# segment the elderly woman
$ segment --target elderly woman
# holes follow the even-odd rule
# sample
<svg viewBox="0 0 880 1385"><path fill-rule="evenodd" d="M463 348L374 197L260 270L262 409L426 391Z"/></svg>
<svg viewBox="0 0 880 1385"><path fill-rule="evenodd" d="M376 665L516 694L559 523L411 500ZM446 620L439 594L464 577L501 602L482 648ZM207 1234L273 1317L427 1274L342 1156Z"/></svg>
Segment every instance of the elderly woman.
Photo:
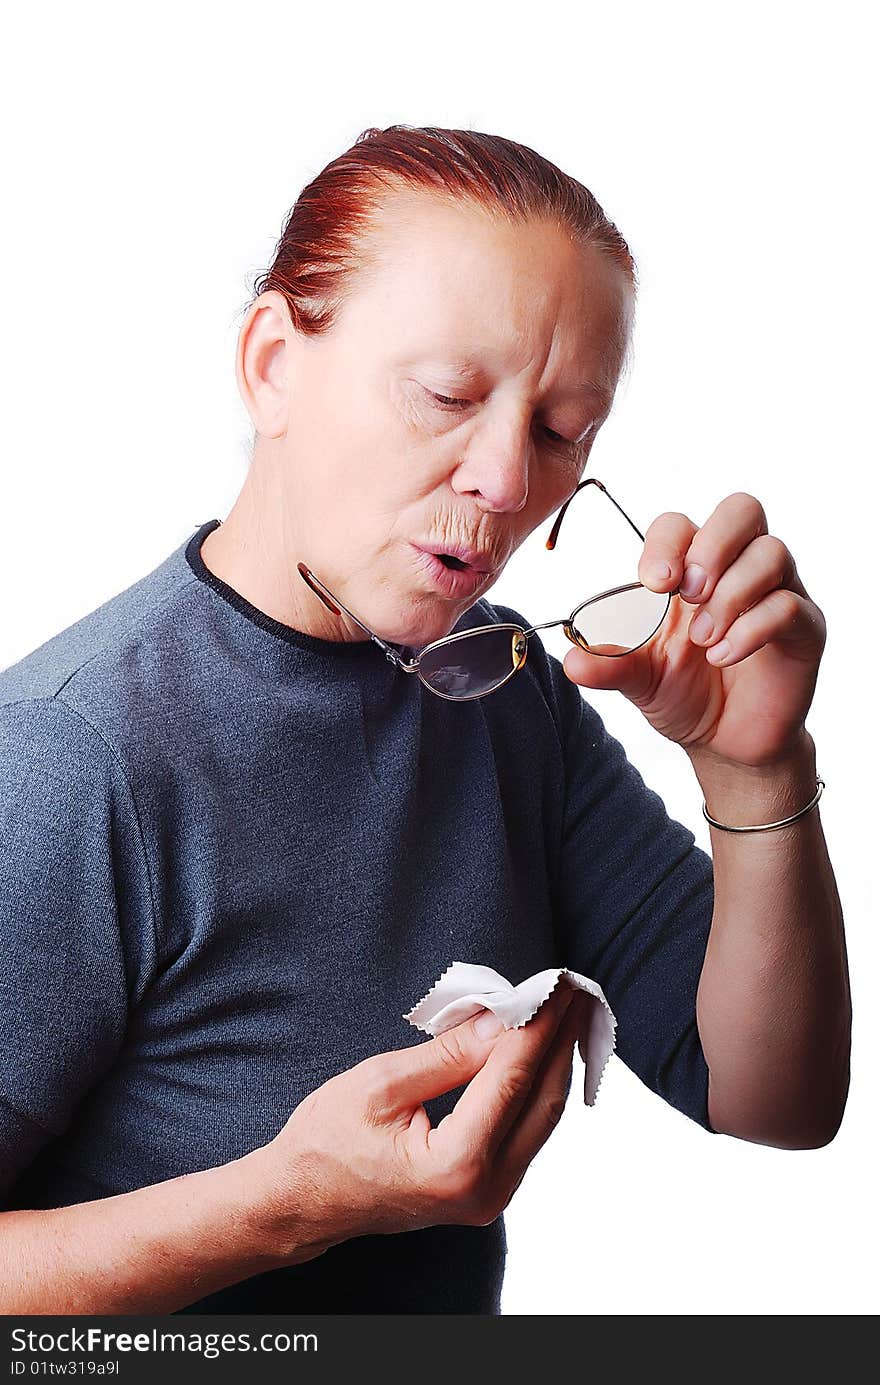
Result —
<svg viewBox="0 0 880 1385"><path fill-rule="evenodd" d="M636 274L625 241L585 187L526 147L478 132L400 127L368 131L300 194L239 332L236 378L256 433L251 467L229 516L200 525L152 572L0 676L0 887L4 980L0 1155L5 1312L498 1312L505 1247L503 1210L563 1109L585 999L563 983L528 1024L502 1029L488 1009L429 1040L402 1018L454 959L489 966L515 983L545 968L568 967L598 982L617 1018L617 1054L650 1089L705 1130L790 1149L822 1146L837 1132L848 1090L850 1011L842 915L818 814L815 745L805 726L825 639L825 621L753 495L727 495L701 527L679 512L652 521L630 584L558 614L572 645L562 665L520 614L485 595L526 537L571 500L623 529L629 517L585 467L612 401L631 338ZM711 859L643 781L578 687L617 689L691 758L712 827Z"/></svg>

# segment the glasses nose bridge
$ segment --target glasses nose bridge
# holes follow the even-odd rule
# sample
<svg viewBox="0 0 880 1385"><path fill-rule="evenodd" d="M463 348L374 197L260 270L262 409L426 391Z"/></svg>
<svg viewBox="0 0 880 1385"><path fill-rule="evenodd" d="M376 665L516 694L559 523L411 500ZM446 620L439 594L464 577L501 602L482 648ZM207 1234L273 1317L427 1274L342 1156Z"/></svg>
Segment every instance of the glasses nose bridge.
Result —
<svg viewBox="0 0 880 1385"><path fill-rule="evenodd" d="M566 626L569 622L569 617L566 616L556 620L546 622L523 629L523 633L527 638L538 631L556 627L560 625Z"/></svg>

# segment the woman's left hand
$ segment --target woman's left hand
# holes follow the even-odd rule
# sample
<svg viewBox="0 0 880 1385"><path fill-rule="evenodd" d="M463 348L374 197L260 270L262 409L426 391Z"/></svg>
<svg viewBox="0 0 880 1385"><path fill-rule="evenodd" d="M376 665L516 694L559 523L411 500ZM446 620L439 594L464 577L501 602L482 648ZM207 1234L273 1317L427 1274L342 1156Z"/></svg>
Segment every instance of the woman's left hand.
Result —
<svg viewBox="0 0 880 1385"><path fill-rule="evenodd" d="M803 741L805 718L813 697L826 636L826 619L799 579L791 552L779 538L769 535L763 507L755 497L739 491L722 500L701 529L682 513L666 512L654 520L647 532L637 578L653 591L674 591L682 583L658 632L647 643L626 656L604 657L573 648L565 655L564 668L570 680L587 687L617 689L636 705L655 729L684 748L738 764L765 766L784 758ZM707 574L701 590L701 575L691 586L685 570L697 568ZM663 580L656 572L655 564L669 564L669 576ZM705 634L696 626L704 614L713 627Z"/></svg>

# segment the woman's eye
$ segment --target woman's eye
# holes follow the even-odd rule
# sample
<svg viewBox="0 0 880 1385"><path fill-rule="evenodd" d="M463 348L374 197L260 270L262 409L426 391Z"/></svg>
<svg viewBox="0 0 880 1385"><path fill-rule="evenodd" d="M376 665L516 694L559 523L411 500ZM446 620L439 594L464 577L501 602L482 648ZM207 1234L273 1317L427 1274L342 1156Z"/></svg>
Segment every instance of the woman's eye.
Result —
<svg viewBox="0 0 880 1385"><path fill-rule="evenodd" d="M423 386L426 392L439 407L445 410L453 410L464 407L468 407L471 401L438 393ZM575 444L550 428L545 427L543 431L553 445L560 446L573 447Z"/></svg>
<svg viewBox="0 0 880 1385"><path fill-rule="evenodd" d="M443 395L427 389L427 393L438 403L445 408L454 407L460 405L467 405L469 401Z"/></svg>

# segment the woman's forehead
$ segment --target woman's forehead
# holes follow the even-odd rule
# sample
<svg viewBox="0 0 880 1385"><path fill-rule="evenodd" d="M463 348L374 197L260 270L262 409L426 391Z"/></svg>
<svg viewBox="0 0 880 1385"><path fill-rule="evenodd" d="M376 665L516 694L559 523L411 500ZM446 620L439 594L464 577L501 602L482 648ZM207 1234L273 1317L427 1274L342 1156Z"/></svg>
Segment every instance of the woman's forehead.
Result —
<svg viewBox="0 0 880 1385"><path fill-rule="evenodd" d="M488 287L493 281L504 283L513 274L520 283L531 288L559 277L570 283L572 276L601 287L611 284L629 287L624 272L594 245L586 245L548 216L515 220L490 212L468 200L455 202L430 195L391 200L377 211L365 233L366 262L371 263L375 279L384 281L417 278L454 291L463 279L478 279Z"/></svg>
<svg viewBox="0 0 880 1385"><path fill-rule="evenodd" d="M384 342L401 360L416 352L434 356L445 365L455 364L464 376L495 368L514 346L517 356L543 351L549 336L564 341L577 360L598 353L606 367L597 373L591 360L571 377L573 389L590 384L606 390L609 374L615 378L629 329L631 291L622 270L596 247L580 245L548 221L512 225L467 206L452 206L437 197L412 198L394 218L385 210L370 256L370 266L349 302L353 315L375 331L376 316L381 316Z"/></svg>

